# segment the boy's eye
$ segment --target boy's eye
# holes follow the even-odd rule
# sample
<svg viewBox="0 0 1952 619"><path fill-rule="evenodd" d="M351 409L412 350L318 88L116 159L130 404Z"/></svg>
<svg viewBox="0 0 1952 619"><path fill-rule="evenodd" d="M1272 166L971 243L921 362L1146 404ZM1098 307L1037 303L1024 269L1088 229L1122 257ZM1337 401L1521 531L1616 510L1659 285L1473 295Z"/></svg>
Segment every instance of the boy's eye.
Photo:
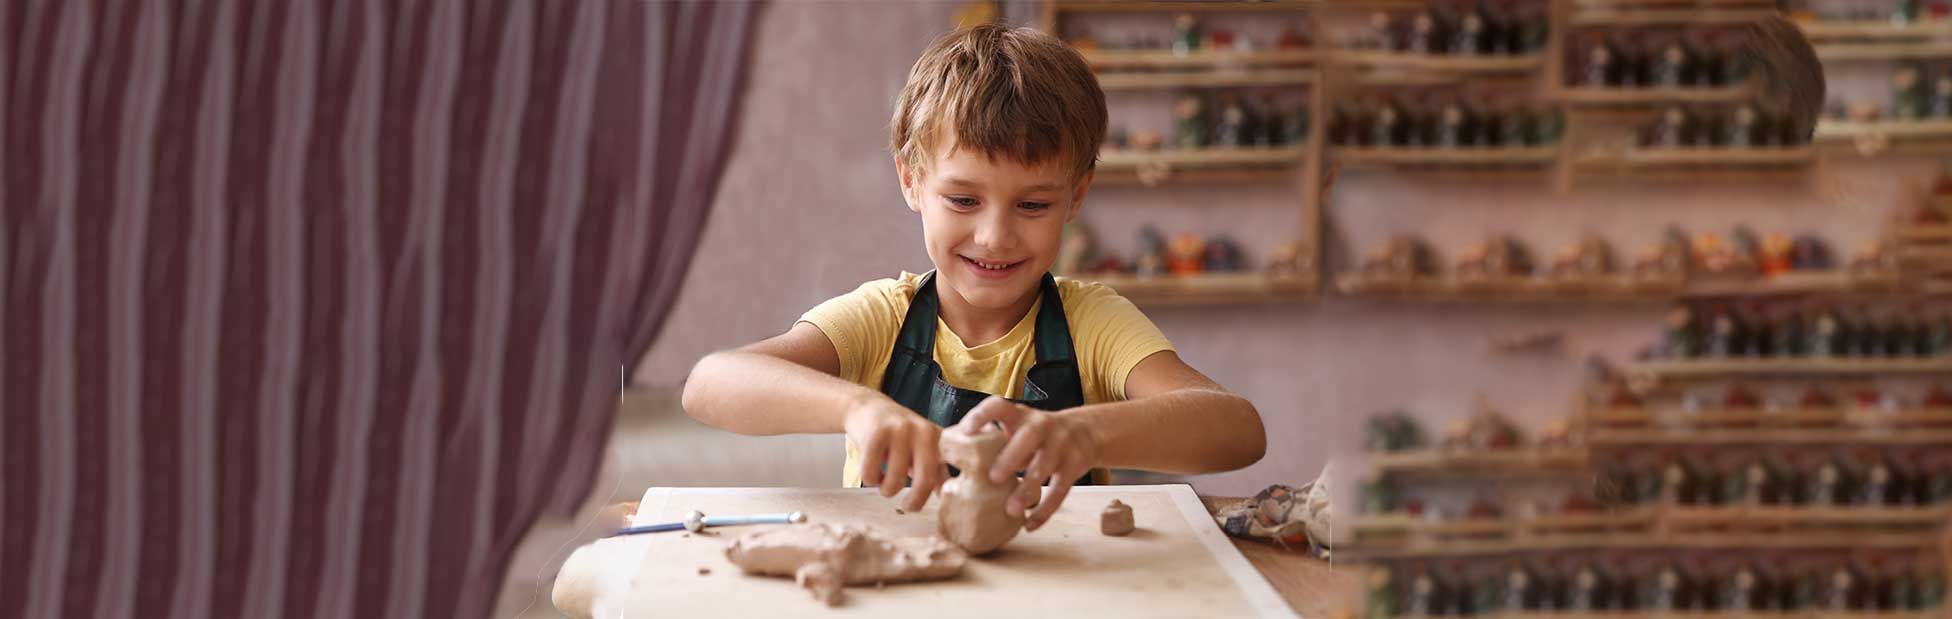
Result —
<svg viewBox="0 0 1952 619"><path fill-rule="evenodd" d="M950 203L963 208L971 208L977 206L977 201L975 198L959 196L944 196Z"/></svg>
<svg viewBox="0 0 1952 619"><path fill-rule="evenodd" d="M1019 208L1031 211L1040 211L1049 208L1050 204L1042 202L1023 202L1019 204Z"/></svg>

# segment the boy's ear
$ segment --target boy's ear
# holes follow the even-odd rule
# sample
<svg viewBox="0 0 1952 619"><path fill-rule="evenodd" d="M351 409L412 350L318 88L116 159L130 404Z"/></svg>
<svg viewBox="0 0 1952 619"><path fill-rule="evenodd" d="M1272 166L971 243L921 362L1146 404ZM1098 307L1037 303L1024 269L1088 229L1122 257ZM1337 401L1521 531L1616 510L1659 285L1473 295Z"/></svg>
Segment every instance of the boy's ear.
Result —
<svg viewBox="0 0 1952 619"><path fill-rule="evenodd" d="M1087 171L1086 175L1080 180L1074 192L1072 206L1066 216L1065 224L1074 222L1084 204L1085 198L1095 177L1095 168Z"/></svg>
<svg viewBox="0 0 1952 619"><path fill-rule="evenodd" d="M921 212L917 186L918 175L896 156L895 163L902 194L911 211L919 214Z"/></svg>

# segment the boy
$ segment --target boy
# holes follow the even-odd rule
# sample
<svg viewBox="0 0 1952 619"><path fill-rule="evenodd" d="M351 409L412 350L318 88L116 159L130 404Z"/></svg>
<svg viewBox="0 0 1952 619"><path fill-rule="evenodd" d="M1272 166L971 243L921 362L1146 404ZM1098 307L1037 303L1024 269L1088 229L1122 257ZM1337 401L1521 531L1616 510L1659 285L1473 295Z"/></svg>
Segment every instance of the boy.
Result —
<svg viewBox="0 0 1952 619"><path fill-rule="evenodd" d="M787 333L739 349L710 354L695 365L683 393L683 408L703 423L743 434L846 433L848 460L842 475L845 486L876 486L890 498L907 484L906 510L919 510L950 473L936 452L942 427L1000 423L1011 438L992 471L960 471L1001 480L1022 471L1025 488L1006 505L1033 532L1059 508L1073 483L1104 482L1103 468L1118 467L1177 473L1217 472L1248 466L1263 457L1266 437L1256 408L1185 364L1152 322L1109 287L1050 277L1064 224L1076 218L1092 181L1095 159L1107 125L1104 95L1081 55L1039 30L985 24L953 32L932 44L916 62L896 104L890 146L908 209L921 216L933 272L871 282L809 310Z"/></svg>

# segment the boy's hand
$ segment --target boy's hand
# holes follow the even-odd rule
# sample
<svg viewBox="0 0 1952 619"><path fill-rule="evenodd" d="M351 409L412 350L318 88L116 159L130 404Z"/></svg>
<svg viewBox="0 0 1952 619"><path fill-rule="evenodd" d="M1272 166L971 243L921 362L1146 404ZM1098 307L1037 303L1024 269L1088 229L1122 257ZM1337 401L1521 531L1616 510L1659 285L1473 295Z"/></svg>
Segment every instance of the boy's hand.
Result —
<svg viewBox="0 0 1952 619"><path fill-rule="evenodd" d="M1025 471L1019 491L1007 501L1006 510L1014 516L1034 507L1026 519L1026 529L1032 531L1040 527L1058 510L1076 479L1091 470L1098 463L1098 440L1091 428L1076 417L1039 410L998 397L991 397L974 408L958 425L966 431L976 431L991 422L1000 422L1011 438L988 473L993 481L1005 482L1019 470ZM1041 495L1042 488L1048 481L1052 487L1048 496ZM979 471L962 474L984 474Z"/></svg>
<svg viewBox="0 0 1952 619"><path fill-rule="evenodd" d="M848 439L861 449L861 478L866 485L879 485L883 497L892 497L901 490L905 482L909 482L909 492L903 503L904 511L914 512L922 509L930 496L947 477L947 468L940 458L939 445L940 427L878 392L855 401L844 418L844 429Z"/></svg>

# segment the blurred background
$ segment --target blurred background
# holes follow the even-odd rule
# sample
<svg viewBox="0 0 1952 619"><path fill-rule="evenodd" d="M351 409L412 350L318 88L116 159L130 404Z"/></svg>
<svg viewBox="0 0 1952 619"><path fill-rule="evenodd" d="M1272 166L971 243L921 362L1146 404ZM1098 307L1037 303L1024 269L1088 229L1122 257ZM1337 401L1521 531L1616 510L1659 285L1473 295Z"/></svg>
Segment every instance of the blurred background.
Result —
<svg viewBox="0 0 1952 619"><path fill-rule="evenodd" d="M1202 495L1248 496L1271 484L1300 485L1328 471L1337 523L1337 557L1386 567L1367 599L1376 616L1615 608L1857 610L1939 617L1951 441L1952 326L1941 300L1952 183L1940 171L1952 134L1952 6L1934 1L1538 0L1396 2L776 2L759 12L728 165L665 332L630 377L622 416L592 505L635 499L648 485L835 485L843 456L838 436L739 438L685 419L675 396L699 356L784 332L805 309L869 280L930 269L885 148L893 98L922 47L959 23L995 18L1054 31L1088 55L1108 95L1112 129L1086 209L1067 246L1063 275L1104 281L1139 303L1190 363L1260 407L1270 440L1266 458L1244 470L1187 479ZM1814 139L1799 134L1742 50L1746 23L1787 14L1813 42L1829 87ZM539 527L519 555L508 596L545 589L576 523ZM1173 480L1129 473L1121 482Z"/></svg>

